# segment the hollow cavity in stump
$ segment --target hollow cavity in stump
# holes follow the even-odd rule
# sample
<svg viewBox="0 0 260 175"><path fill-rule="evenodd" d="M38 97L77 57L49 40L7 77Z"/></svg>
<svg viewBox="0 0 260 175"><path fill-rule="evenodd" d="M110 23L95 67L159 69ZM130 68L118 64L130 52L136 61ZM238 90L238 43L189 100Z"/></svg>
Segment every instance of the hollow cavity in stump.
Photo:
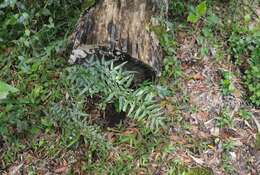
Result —
<svg viewBox="0 0 260 175"><path fill-rule="evenodd" d="M118 112L116 109L115 104L111 103L107 104L105 110L98 109L97 106L100 100L100 98L96 96L97 97L91 97L93 98L88 97L85 105L85 109L90 115L89 122L93 124L97 124L101 126L101 127L105 129L105 128L110 127L110 128L115 127L119 124L121 123L125 123L127 122L126 117L127 119L127 113L123 112Z"/></svg>

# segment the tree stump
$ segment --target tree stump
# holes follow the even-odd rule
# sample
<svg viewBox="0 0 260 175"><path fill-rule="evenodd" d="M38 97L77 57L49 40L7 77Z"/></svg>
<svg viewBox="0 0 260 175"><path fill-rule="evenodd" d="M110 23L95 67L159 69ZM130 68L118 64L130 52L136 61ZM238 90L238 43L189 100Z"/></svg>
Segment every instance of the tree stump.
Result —
<svg viewBox="0 0 260 175"><path fill-rule="evenodd" d="M91 7L85 10L85 11L78 21L76 28L71 38L73 45L73 50L70 58L70 62L73 63L79 59L87 57L90 55L95 54L99 56L105 56L111 59L115 59L121 62L127 61L127 68L136 71L141 75L139 77L142 81L160 74L162 65L163 53L156 35L148 30L150 25L153 25L153 17L161 14L162 5L167 6L167 0L96 0L96 3Z"/></svg>

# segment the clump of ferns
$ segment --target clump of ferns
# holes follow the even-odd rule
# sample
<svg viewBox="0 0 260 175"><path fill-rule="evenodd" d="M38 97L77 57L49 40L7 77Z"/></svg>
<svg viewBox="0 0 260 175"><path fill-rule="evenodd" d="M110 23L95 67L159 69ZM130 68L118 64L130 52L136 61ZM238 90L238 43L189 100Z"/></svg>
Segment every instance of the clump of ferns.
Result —
<svg viewBox="0 0 260 175"><path fill-rule="evenodd" d="M163 109L159 105L157 99L156 101L157 91L156 86L149 84L141 86L136 89L132 89L131 86L134 76L134 72L125 70L123 68L126 63L123 63L119 65L115 65L113 60L99 59L92 58L87 60L81 65L76 65L67 69L68 74L67 77L67 83L73 96L85 96L92 97L96 95L101 96L100 104L100 108L104 110L107 104L111 104L112 103L116 105L117 112L126 112L128 117L138 122L144 123L149 128L154 131L157 131L164 126L165 120Z"/></svg>
<svg viewBox="0 0 260 175"><path fill-rule="evenodd" d="M53 105L51 109L49 109L48 113L54 124L60 130L62 135L60 145L64 149L69 149L73 147L79 147L81 142L84 142L88 147L87 151L90 153L91 157L98 157L99 160L105 160L107 157L109 149L111 149L111 143L107 142L103 135L99 126L94 125L90 125L87 119L88 115L84 111L84 105L83 98L77 97L68 97L67 101L62 101L62 103L57 103ZM59 153L59 150L55 155L56 157Z"/></svg>

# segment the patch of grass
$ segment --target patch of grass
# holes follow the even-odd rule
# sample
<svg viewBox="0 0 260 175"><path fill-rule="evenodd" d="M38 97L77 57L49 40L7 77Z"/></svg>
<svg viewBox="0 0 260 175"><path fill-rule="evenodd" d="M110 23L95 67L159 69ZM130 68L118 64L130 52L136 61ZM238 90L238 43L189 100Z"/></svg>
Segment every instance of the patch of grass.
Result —
<svg viewBox="0 0 260 175"><path fill-rule="evenodd" d="M229 152L233 150L234 148L234 143L231 141L229 140L227 141L222 144L222 148L224 152Z"/></svg>
<svg viewBox="0 0 260 175"><path fill-rule="evenodd" d="M260 68L259 70L260 64L260 47L259 49L260 43L260 30L259 26L256 26L252 29L248 28L249 24L245 23L244 26L238 25L234 25L231 36L230 35L229 41L231 52L231 53L236 64L240 65L241 70L243 74L244 84L248 91L248 95L249 95L247 99L253 104L259 107L260 103Z"/></svg>
<svg viewBox="0 0 260 175"><path fill-rule="evenodd" d="M9 85L4 82L0 81L0 100L2 100L6 98L7 98L8 94L10 93L14 93L18 91L19 91L19 90Z"/></svg>
<svg viewBox="0 0 260 175"><path fill-rule="evenodd" d="M198 167L188 168L184 166L183 165L180 161L176 160L174 160L171 165L168 171L167 170L167 175L181 175L179 174L184 175L213 175L213 172L207 168L203 167Z"/></svg>
<svg viewBox="0 0 260 175"><path fill-rule="evenodd" d="M226 173L231 174L233 174L235 172L234 167L233 167L231 162L230 161L230 155L226 154L225 153L222 157L222 161L221 164L222 162L222 167Z"/></svg>
<svg viewBox="0 0 260 175"><path fill-rule="evenodd" d="M172 80L176 80L182 76L182 71L180 66L180 62L174 57L166 57L164 60L164 62L163 77L168 77L172 79Z"/></svg>
<svg viewBox="0 0 260 175"><path fill-rule="evenodd" d="M220 114L216 119L216 123L217 121L216 125L221 128L228 127L232 127L233 125L233 118L230 116L229 111L230 110L224 109L223 109Z"/></svg>
<svg viewBox="0 0 260 175"><path fill-rule="evenodd" d="M231 158L230 152L234 149L234 143L231 141L227 141L223 143L222 146L223 151L222 156L222 166L225 172L229 174L231 174L235 172L235 170L233 166L232 167Z"/></svg>
<svg viewBox="0 0 260 175"><path fill-rule="evenodd" d="M260 58L260 47L255 51L256 56L253 57L250 63L248 70L246 70L244 78L246 87L248 88L249 98L250 101L257 106L260 106Z"/></svg>
<svg viewBox="0 0 260 175"><path fill-rule="evenodd" d="M207 2L205 1L203 1L199 3L196 7L196 8L193 7L192 9L191 7L191 11L187 19L187 21L194 23L197 23L199 19L205 15L207 11Z"/></svg>
<svg viewBox="0 0 260 175"><path fill-rule="evenodd" d="M260 150L260 133L257 133L256 136L256 149Z"/></svg>
<svg viewBox="0 0 260 175"><path fill-rule="evenodd" d="M192 168L188 171L187 175L213 175L213 172L210 170L206 168L200 167L195 167L197 168Z"/></svg>
<svg viewBox="0 0 260 175"><path fill-rule="evenodd" d="M229 95L233 93L234 93L234 92L236 89L233 83L233 77L234 75L229 71L223 71L222 74L222 79L220 83L221 90L224 96L225 95Z"/></svg>
<svg viewBox="0 0 260 175"><path fill-rule="evenodd" d="M246 109L240 109L239 112L239 117L244 120L247 121L251 119L253 114L251 113L253 112L251 112Z"/></svg>

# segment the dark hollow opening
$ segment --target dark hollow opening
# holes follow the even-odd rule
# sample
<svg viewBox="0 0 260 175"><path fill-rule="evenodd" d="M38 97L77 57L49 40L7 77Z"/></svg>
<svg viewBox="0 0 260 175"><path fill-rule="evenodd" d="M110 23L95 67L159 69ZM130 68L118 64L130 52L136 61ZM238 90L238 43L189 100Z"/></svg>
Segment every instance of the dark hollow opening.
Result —
<svg viewBox="0 0 260 175"><path fill-rule="evenodd" d="M108 127L115 127L126 119L127 114L124 112L117 112L114 104L111 103L107 105L102 117L103 118L105 122L105 126Z"/></svg>
<svg viewBox="0 0 260 175"><path fill-rule="evenodd" d="M100 99L99 97L95 97L89 98L91 97L87 98L86 97L86 101L85 108L86 112L90 114L89 118L89 122L92 124L96 124L100 126L105 129L108 127L112 128L117 126L118 124L127 122L126 121L127 115L125 112L119 112L117 111L114 103L111 103L107 104L105 110L99 109L98 106L99 101L100 103Z"/></svg>

